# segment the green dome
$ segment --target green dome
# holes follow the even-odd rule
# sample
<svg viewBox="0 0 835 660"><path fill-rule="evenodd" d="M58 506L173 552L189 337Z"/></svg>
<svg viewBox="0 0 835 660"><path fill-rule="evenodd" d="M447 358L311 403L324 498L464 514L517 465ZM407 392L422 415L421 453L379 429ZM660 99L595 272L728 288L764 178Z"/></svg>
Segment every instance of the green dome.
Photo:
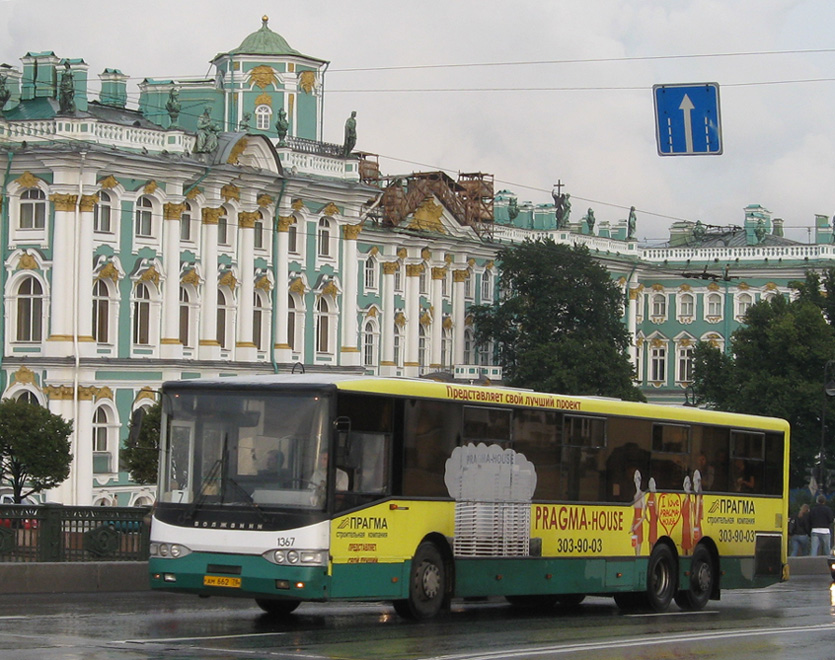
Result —
<svg viewBox="0 0 835 660"><path fill-rule="evenodd" d="M302 56L302 54L289 46L286 40L280 35L274 32L268 28L268 16L262 17L262 28L246 37L238 48L229 52L230 55L238 54L257 55L297 55Z"/></svg>

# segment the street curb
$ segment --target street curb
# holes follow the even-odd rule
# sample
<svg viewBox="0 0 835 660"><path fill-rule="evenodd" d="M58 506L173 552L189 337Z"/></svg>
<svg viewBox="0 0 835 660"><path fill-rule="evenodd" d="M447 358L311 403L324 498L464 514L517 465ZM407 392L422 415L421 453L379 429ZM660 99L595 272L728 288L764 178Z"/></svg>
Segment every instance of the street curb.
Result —
<svg viewBox="0 0 835 660"><path fill-rule="evenodd" d="M0 594L31 593L116 592L149 590L148 562L34 562L32 563L0 563Z"/></svg>

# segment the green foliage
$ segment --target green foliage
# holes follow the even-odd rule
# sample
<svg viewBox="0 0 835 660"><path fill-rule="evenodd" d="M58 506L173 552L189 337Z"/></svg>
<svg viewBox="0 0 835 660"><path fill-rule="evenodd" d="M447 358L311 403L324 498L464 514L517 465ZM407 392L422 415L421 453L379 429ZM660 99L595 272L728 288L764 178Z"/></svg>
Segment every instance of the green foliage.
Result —
<svg viewBox="0 0 835 660"><path fill-rule="evenodd" d="M494 341L506 382L512 386L529 388L549 392L611 396L632 400L644 400L643 394L633 384L633 370L626 353L631 338L622 320L623 293L612 280L607 270L595 261L584 246L571 247L540 239L503 248L497 255L502 264L500 301L491 306L480 306L472 308L478 344Z"/></svg>
<svg viewBox="0 0 835 660"><path fill-rule="evenodd" d="M23 497L55 487L68 477L72 458L69 439L73 428L72 423L38 405L19 400L5 399L0 402L0 481L11 486L15 502L20 503Z"/></svg>
<svg viewBox="0 0 835 660"><path fill-rule="evenodd" d="M141 484L151 484L156 483L158 475L158 464L161 421L161 406L159 402L144 410L141 421L141 425L136 429L132 428L130 436L121 454L122 461L134 481Z"/></svg>
<svg viewBox="0 0 835 660"><path fill-rule="evenodd" d="M723 354L717 349L701 343L694 354L694 388L698 402L723 410L780 417L788 420L792 427L790 476L793 487L804 485L805 467L815 463L821 440L821 414L824 403L823 384L825 363L835 357L835 333L821 312L825 298L808 289L796 300L791 302L782 297L760 302L750 308L745 319L745 324L734 332L730 341L730 354ZM827 401L827 418L835 422L835 406Z"/></svg>

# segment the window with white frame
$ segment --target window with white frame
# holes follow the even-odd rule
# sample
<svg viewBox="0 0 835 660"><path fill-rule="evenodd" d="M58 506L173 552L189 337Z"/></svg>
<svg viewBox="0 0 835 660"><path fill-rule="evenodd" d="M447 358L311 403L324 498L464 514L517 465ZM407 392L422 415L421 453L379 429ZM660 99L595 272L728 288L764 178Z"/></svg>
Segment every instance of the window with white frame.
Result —
<svg viewBox="0 0 835 660"><path fill-rule="evenodd" d="M153 237L153 202L146 196L142 196L136 201L135 208L135 236L142 238L149 238Z"/></svg>
<svg viewBox="0 0 835 660"><path fill-rule="evenodd" d="M737 316L740 320L745 316L753 304L753 296L748 293L740 293L737 297Z"/></svg>
<svg viewBox="0 0 835 660"><path fill-rule="evenodd" d="M256 346L257 350L262 351L266 349L267 342L266 337L269 324L269 311L264 292L259 290L254 291L253 310L253 342Z"/></svg>
<svg viewBox="0 0 835 660"><path fill-rule="evenodd" d="M331 325L332 322L331 317L332 312L331 306L325 296L320 296L316 308L316 319L315 336L316 340L315 349L317 353L331 353L332 330Z"/></svg>
<svg viewBox="0 0 835 660"><path fill-rule="evenodd" d="M369 367L376 365L377 343L377 336L375 324L371 321L367 321L364 328L363 337L363 362L364 366Z"/></svg>
<svg viewBox="0 0 835 660"><path fill-rule="evenodd" d="M229 229L229 223L226 211L224 210L222 214L218 218L217 229L218 241L218 245L223 246L230 246Z"/></svg>
<svg viewBox="0 0 835 660"><path fill-rule="evenodd" d="M42 283L32 276L26 276L19 283L16 290L16 331L15 340L19 342L39 342L43 340L44 315L44 295Z"/></svg>
<svg viewBox="0 0 835 660"><path fill-rule="evenodd" d="M706 296L706 316L713 318L722 318L722 296L718 293L711 293Z"/></svg>
<svg viewBox="0 0 835 660"><path fill-rule="evenodd" d="M679 345L677 351L677 381L688 383L693 381L693 345Z"/></svg>
<svg viewBox="0 0 835 660"><path fill-rule="evenodd" d="M116 471L116 462L112 453L111 447L115 447L114 437L119 428L111 418L112 414L106 406L99 406L94 412L92 424L93 438L93 472L97 474L106 473L112 473Z"/></svg>
<svg viewBox="0 0 835 660"><path fill-rule="evenodd" d="M451 330L447 328L442 329L441 342L441 361L443 366L448 368L452 366L451 351L452 345Z"/></svg>
<svg viewBox="0 0 835 660"><path fill-rule="evenodd" d="M138 282L134 289L133 312L133 343L137 345L149 345L151 342L150 332L151 322L151 293L149 285L143 282Z"/></svg>
<svg viewBox="0 0 835 660"><path fill-rule="evenodd" d="M194 215L192 206L190 202L186 202L180 220L180 240L186 242L192 242L192 220Z"/></svg>
<svg viewBox="0 0 835 660"><path fill-rule="evenodd" d="M255 109L256 125L256 129L266 131L271 129L271 119L273 112L271 106L264 104L260 104Z"/></svg>
<svg viewBox="0 0 835 660"><path fill-rule="evenodd" d="M219 288L217 291L217 305L216 316L217 322L216 335L216 339L222 349L229 349L231 345L230 335L233 328L233 320L232 316L233 310L231 299L233 295Z"/></svg>
<svg viewBox="0 0 835 660"><path fill-rule="evenodd" d="M393 331L393 361L396 366L402 366L402 338L400 326L395 323Z"/></svg>
<svg viewBox="0 0 835 660"><path fill-rule="evenodd" d="M98 192L98 200L93 209L93 224L94 232L99 233L113 233L112 224L112 201L111 194L105 191Z"/></svg>
<svg viewBox="0 0 835 660"><path fill-rule="evenodd" d="M679 301L679 317L693 317L695 312L695 300L693 295L689 293L680 294Z"/></svg>
<svg viewBox="0 0 835 660"><path fill-rule="evenodd" d="M655 293L651 299L651 317L661 318L666 317L667 309L667 298L665 294L661 293Z"/></svg>
<svg viewBox="0 0 835 660"><path fill-rule="evenodd" d="M655 382L666 382L666 371L667 349L663 344L653 344L650 350L650 381Z"/></svg>
<svg viewBox="0 0 835 660"><path fill-rule="evenodd" d="M418 349L418 364L423 367L427 365L427 342L428 344L426 326L423 324L419 324Z"/></svg>
<svg viewBox="0 0 835 660"><path fill-rule="evenodd" d="M449 297L449 282L450 276L449 271L445 269L445 272L442 281L441 289L443 297Z"/></svg>
<svg viewBox="0 0 835 660"><path fill-rule="evenodd" d="M394 289L395 293L403 293L403 266L398 262L397 268L394 273Z"/></svg>
<svg viewBox="0 0 835 660"><path fill-rule="evenodd" d="M472 329L467 328L464 333L464 356L463 354L464 364L468 365L475 364L476 355L474 349L474 337Z"/></svg>
<svg viewBox="0 0 835 660"><path fill-rule="evenodd" d="M288 297L288 307L287 330L287 341L291 350L296 351L296 329L297 317L295 300L291 293Z"/></svg>
<svg viewBox="0 0 835 660"><path fill-rule="evenodd" d="M296 220L293 220L292 224L289 225L288 230L288 252L291 253L296 254L299 252L298 247L298 224Z"/></svg>
<svg viewBox="0 0 835 660"><path fill-rule="evenodd" d="M187 287L180 285L179 292L179 341L185 347L190 348L194 348L194 334L192 331L192 319L194 314L196 314L195 304L192 299L192 295Z"/></svg>
<svg viewBox="0 0 835 660"><path fill-rule="evenodd" d="M29 188L24 190L20 197L19 208L19 228L23 230L36 229L45 229L47 210L47 201L45 193L38 188Z"/></svg>
<svg viewBox="0 0 835 660"><path fill-rule="evenodd" d="M468 269L465 281L465 299L472 299L473 295L473 275L472 270Z"/></svg>
<svg viewBox="0 0 835 660"><path fill-rule="evenodd" d="M364 273L364 291L376 291L378 278L378 266L377 261L373 255L371 255L365 260Z"/></svg>
<svg viewBox="0 0 835 660"><path fill-rule="evenodd" d="M419 293L422 295L428 295L428 269L426 265L422 265L419 276Z"/></svg>
<svg viewBox="0 0 835 660"><path fill-rule="evenodd" d="M92 326L93 338L98 343L109 343L110 339L110 291L107 283L103 280L99 278L94 285L93 289Z"/></svg>
<svg viewBox="0 0 835 660"><path fill-rule="evenodd" d="M24 390L17 394L14 398L14 400L27 403L34 405L40 405L40 401L38 400L37 395L33 392L29 390Z"/></svg>
<svg viewBox="0 0 835 660"><path fill-rule="evenodd" d="M489 343L480 344L478 348L478 364L485 366L490 364L491 347Z"/></svg>
<svg viewBox="0 0 835 660"><path fill-rule="evenodd" d="M328 258L331 256L331 223L329 219L325 217L321 217L318 224L317 245L318 255L319 257Z"/></svg>
<svg viewBox="0 0 835 660"><path fill-rule="evenodd" d="M254 248L258 250L264 250L264 222L263 217L260 213L254 223Z"/></svg>
<svg viewBox="0 0 835 660"><path fill-rule="evenodd" d="M488 269L483 272L481 282L481 298L482 302L488 302L493 300L493 273Z"/></svg>

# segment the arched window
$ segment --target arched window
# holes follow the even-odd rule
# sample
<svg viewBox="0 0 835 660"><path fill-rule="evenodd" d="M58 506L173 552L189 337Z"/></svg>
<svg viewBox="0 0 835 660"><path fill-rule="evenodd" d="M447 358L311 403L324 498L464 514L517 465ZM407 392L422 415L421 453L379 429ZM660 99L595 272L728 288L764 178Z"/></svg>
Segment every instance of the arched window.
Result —
<svg viewBox="0 0 835 660"><path fill-rule="evenodd" d="M737 299L737 315L740 319L745 316L751 307L753 303L753 298L751 294L745 293L740 293Z"/></svg>
<svg viewBox="0 0 835 660"><path fill-rule="evenodd" d="M481 301L492 301L493 297L493 278L491 270L485 270L482 275L481 286Z"/></svg>
<svg viewBox="0 0 835 660"><path fill-rule="evenodd" d="M420 272L419 277L419 291L421 295L428 295L428 269L425 264L424 264Z"/></svg>
<svg viewBox="0 0 835 660"><path fill-rule="evenodd" d="M271 126L271 118L273 113L271 107L265 104L256 106L255 110L256 124L256 128L263 131L270 130Z"/></svg>
<svg viewBox="0 0 835 660"><path fill-rule="evenodd" d="M228 218L225 211L218 217L217 229L218 245L225 246L229 245Z"/></svg>
<svg viewBox="0 0 835 660"><path fill-rule="evenodd" d="M463 354L464 364L468 365L475 364L474 341L473 331L469 328L464 331L464 356Z"/></svg>
<svg viewBox="0 0 835 660"><path fill-rule="evenodd" d="M320 219L318 226L318 255L321 257L330 257L330 240L331 228L330 221L324 217Z"/></svg>
<svg viewBox="0 0 835 660"><path fill-rule="evenodd" d="M661 343L651 346L650 355L650 380L653 382L666 382L666 372L667 350L666 345Z"/></svg>
<svg viewBox="0 0 835 660"><path fill-rule="evenodd" d="M110 302L110 298L108 286L103 280L99 279L95 284L93 290L92 329L94 339L98 343L109 343Z"/></svg>
<svg viewBox="0 0 835 660"><path fill-rule="evenodd" d="M694 298L692 294L687 293L680 295L679 302L679 316L686 317L692 317L695 312Z"/></svg>
<svg viewBox="0 0 835 660"><path fill-rule="evenodd" d="M16 341L23 342L41 342L43 335L43 315L44 305L42 284L32 276L28 276L22 279L17 289L17 316Z"/></svg>
<svg viewBox="0 0 835 660"><path fill-rule="evenodd" d="M298 251L298 243L297 224L295 220L288 226L288 252L296 254Z"/></svg>
<svg viewBox="0 0 835 660"><path fill-rule="evenodd" d="M133 344L146 345L150 344L151 299L151 293L148 285L144 282L140 282L135 286L134 301L133 338Z"/></svg>
<svg viewBox="0 0 835 660"><path fill-rule="evenodd" d="M400 327L395 323L393 334L393 360L396 366L401 366L402 350L402 339Z"/></svg>
<svg viewBox="0 0 835 660"><path fill-rule="evenodd" d="M93 467L93 473L114 473L116 463L113 459L112 452L116 443L112 441L117 431L117 427L111 419L108 409L104 406L100 406L95 410L92 421Z"/></svg>
<svg viewBox="0 0 835 660"><path fill-rule="evenodd" d="M191 235L193 211L190 201L185 203L184 211L181 216L180 221L180 241L191 241Z"/></svg>
<svg viewBox="0 0 835 660"><path fill-rule="evenodd" d="M28 390L22 390L15 398L16 401L25 402L34 405L41 405L36 395L32 391Z"/></svg>
<svg viewBox="0 0 835 660"><path fill-rule="evenodd" d="M710 293L706 299L706 315L710 317L722 318L722 298L720 294L716 293Z"/></svg>
<svg viewBox="0 0 835 660"><path fill-rule="evenodd" d="M426 357L427 353L427 335L425 326L422 324L419 325L418 350L418 362L420 366L427 366L427 361Z"/></svg>
<svg viewBox="0 0 835 660"><path fill-rule="evenodd" d="M259 213L259 217L255 220L254 225L254 249L264 249L264 222L263 218Z"/></svg>
<svg viewBox="0 0 835 660"><path fill-rule="evenodd" d="M179 290L179 341L185 347L193 347L191 329L192 307L191 295L186 287L181 286Z"/></svg>
<svg viewBox="0 0 835 660"><path fill-rule="evenodd" d="M316 329L316 352L321 353L326 353L330 352L330 309L327 301L323 295L317 303Z"/></svg>
<svg viewBox="0 0 835 660"><path fill-rule="evenodd" d="M364 289L367 291L372 291L377 289L377 275L378 269L376 260L373 256L369 256L365 261L364 274Z"/></svg>
<svg viewBox="0 0 835 660"><path fill-rule="evenodd" d="M465 283L465 298L470 299L473 297L473 275L472 271L468 268Z"/></svg>
<svg viewBox="0 0 835 660"><path fill-rule="evenodd" d="M223 290L218 289L217 294L217 321L216 338L222 349L228 348L227 333L227 314L228 308L227 297Z"/></svg>
<svg viewBox="0 0 835 660"><path fill-rule="evenodd" d="M441 359L443 367L452 367L451 352L452 343L451 338L451 333L450 329L445 328L442 330L441 341Z"/></svg>
<svg viewBox="0 0 835 660"><path fill-rule="evenodd" d="M47 204L46 197L43 191L38 188L28 188L20 195L19 218L19 225L20 229L44 229L45 227Z"/></svg>
<svg viewBox="0 0 835 660"><path fill-rule="evenodd" d="M651 316L656 317L666 317L666 309L667 299L665 294L657 293L652 296L651 305Z"/></svg>
<svg viewBox="0 0 835 660"><path fill-rule="evenodd" d="M110 193L101 190L98 194L98 201L94 206L93 210L94 216L94 232L105 233L112 233L111 218L112 202Z"/></svg>
<svg viewBox="0 0 835 660"><path fill-rule="evenodd" d="M368 367L374 366L376 362L376 350L377 342L374 322L368 321L365 325L363 337L363 364Z"/></svg>
<svg viewBox="0 0 835 660"><path fill-rule="evenodd" d="M265 322L269 317L268 311L266 307L263 295L259 291L255 291L253 303L253 342L259 351L265 350L266 346L265 336L265 332L267 324Z"/></svg>
<svg viewBox="0 0 835 660"><path fill-rule="evenodd" d="M677 366L678 364L677 375L677 380L680 382L691 382L693 379L693 346L689 344L687 345L679 345L677 351L678 355Z"/></svg>
<svg viewBox="0 0 835 660"><path fill-rule="evenodd" d="M135 236L145 238L153 236L153 205L151 201L148 197L142 196L136 201L135 218Z"/></svg>
<svg viewBox="0 0 835 660"><path fill-rule="evenodd" d="M287 338L288 344L291 350L295 350L296 348L295 344L296 324L296 316L295 301L292 295L288 295L288 307L287 330Z"/></svg>

